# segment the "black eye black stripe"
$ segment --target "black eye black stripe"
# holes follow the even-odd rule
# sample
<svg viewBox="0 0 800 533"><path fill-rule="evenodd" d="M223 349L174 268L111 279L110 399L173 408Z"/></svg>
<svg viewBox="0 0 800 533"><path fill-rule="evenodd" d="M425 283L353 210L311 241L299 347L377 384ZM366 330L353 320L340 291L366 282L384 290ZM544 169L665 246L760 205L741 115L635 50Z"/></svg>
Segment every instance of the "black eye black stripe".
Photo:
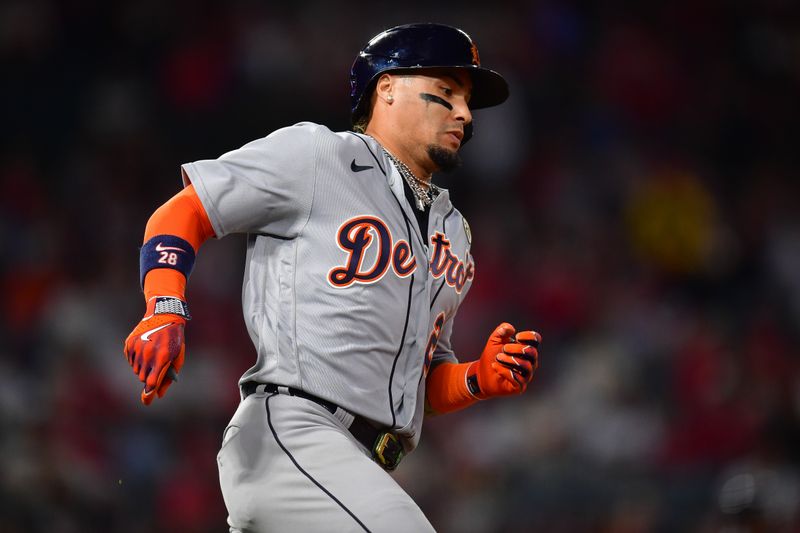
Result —
<svg viewBox="0 0 800 533"><path fill-rule="evenodd" d="M438 96L432 94L426 93L419 93L420 98L426 101L441 104L449 110L453 110L453 106L448 102L442 98Z"/></svg>

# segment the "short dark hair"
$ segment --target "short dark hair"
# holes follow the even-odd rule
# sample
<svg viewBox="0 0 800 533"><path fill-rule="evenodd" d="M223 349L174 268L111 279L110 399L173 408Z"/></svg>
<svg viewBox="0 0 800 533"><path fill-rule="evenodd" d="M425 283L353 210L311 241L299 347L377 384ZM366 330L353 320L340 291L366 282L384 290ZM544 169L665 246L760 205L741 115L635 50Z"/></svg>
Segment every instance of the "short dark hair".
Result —
<svg viewBox="0 0 800 533"><path fill-rule="evenodd" d="M365 94L360 106L358 108L352 117L352 130L358 133L365 133L372 116L372 107L374 104L375 93L374 88L371 88L369 92Z"/></svg>

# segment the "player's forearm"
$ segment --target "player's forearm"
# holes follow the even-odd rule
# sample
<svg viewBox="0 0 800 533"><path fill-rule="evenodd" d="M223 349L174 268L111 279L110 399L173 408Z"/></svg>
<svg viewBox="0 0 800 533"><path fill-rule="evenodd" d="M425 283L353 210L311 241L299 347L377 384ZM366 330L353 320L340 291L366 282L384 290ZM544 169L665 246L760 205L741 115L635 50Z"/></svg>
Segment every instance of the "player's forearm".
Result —
<svg viewBox="0 0 800 533"><path fill-rule="evenodd" d="M538 348L541 341L541 335L533 331L525 331L517 332L511 324L504 322L495 328L477 361L461 364L443 363L431 369L426 380L427 402L430 411L441 413L451 412L468 406L480 399L521 394L532 380L538 366Z"/></svg>
<svg viewBox="0 0 800 533"><path fill-rule="evenodd" d="M469 390L467 384L467 371L471 363L441 363L431 370L426 380L426 397L429 414L443 414L456 411L471 405L479 400Z"/></svg>
<svg viewBox="0 0 800 533"><path fill-rule="evenodd" d="M155 296L172 296L185 301L186 277L181 273L173 270L161 269L150 271L145 279L143 290L146 301Z"/></svg>
<svg viewBox="0 0 800 533"><path fill-rule="evenodd" d="M204 242L214 234L210 221L192 185L189 185L156 210L150 218L147 224L143 241L143 249L149 250L150 255L143 254L143 264L147 270L143 282L143 289L146 299L156 296L174 296L184 300L186 281L188 273L182 262L186 262L186 256L190 255L193 264L194 256Z"/></svg>

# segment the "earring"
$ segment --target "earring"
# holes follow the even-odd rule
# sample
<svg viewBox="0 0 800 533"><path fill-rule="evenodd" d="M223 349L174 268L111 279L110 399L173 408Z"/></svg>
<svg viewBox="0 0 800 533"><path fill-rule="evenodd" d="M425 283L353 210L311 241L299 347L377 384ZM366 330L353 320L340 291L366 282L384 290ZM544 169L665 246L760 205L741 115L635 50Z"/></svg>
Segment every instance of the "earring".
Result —
<svg viewBox="0 0 800 533"><path fill-rule="evenodd" d="M388 96L387 94L387 102L391 104L394 100L393 95L389 94Z"/></svg>

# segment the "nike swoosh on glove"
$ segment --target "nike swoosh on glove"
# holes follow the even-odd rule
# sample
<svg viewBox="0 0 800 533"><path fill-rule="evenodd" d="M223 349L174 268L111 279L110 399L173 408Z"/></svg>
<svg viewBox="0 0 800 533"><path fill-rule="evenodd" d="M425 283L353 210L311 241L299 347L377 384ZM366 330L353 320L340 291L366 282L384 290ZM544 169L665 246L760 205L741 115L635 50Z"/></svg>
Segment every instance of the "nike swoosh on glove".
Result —
<svg viewBox="0 0 800 533"><path fill-rule="evenodd" d="M157 296L148 301L147 310L144 317L125 340L124 349L125 356L133 371L144 385L141 395L142 404L150 405L156 396L163 397L170 385L177 380L177 375L184 363L185 346L184 331L186 320L183 316L170 313L154 313Z"/></svg>

